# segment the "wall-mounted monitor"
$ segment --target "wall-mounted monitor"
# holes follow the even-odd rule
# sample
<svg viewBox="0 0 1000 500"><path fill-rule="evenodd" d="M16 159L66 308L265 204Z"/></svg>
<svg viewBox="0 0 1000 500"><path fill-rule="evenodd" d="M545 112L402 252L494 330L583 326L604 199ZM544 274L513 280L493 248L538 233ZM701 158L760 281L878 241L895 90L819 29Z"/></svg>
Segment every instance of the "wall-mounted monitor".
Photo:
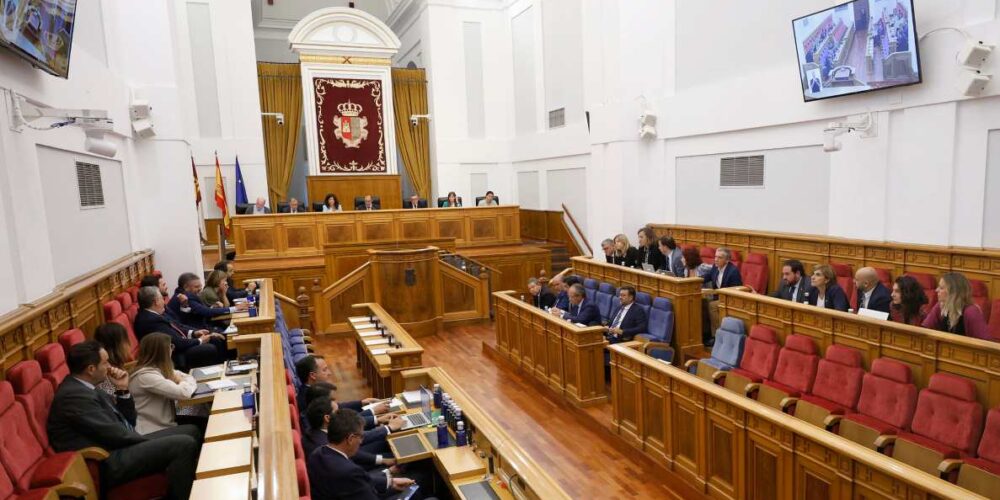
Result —
<svg viewBox="0 0 1000 500"><path fill-rule="evenodd" d="M68 73L75 21L77 0L0 0L0 45L10 49L37 67L62 78L68 77Z"/></svg>
<svg viewBox="0 0 1000 500"><path fill-rule="evenodd" d="M804 100L810 101L920 83L922 79L915 27L912 0L855 0L795 19L792 23Z"/></svg>

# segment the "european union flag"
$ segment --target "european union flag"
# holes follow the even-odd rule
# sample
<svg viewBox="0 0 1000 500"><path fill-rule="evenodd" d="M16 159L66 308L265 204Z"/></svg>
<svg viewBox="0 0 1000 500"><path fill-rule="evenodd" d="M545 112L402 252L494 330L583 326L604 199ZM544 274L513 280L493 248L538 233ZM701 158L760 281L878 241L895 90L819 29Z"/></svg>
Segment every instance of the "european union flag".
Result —
<svg viewBox="0 0 1000 500"><path fill-rule="evenodd" d="M249 204L247 195L237 155L235 165L236 191L236 199L235 201L237 205L244 204Z"/></svg>

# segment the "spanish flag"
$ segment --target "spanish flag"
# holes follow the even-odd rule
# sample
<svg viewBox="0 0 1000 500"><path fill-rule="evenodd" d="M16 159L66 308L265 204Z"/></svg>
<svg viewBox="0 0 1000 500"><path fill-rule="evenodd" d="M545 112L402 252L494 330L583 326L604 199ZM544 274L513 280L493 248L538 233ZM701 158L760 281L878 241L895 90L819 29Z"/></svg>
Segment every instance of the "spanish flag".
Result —
<svg viewBox="0 0 1000 500"><path fill-rule="evenodd" d="M230 234L231 226L231 219L228 210L228 204L225 191L223 178L221 172L221 166L217 155L216 153L215 159L216 163L215 182L215 201L223 215L223 225L227 238Z"/></svg>

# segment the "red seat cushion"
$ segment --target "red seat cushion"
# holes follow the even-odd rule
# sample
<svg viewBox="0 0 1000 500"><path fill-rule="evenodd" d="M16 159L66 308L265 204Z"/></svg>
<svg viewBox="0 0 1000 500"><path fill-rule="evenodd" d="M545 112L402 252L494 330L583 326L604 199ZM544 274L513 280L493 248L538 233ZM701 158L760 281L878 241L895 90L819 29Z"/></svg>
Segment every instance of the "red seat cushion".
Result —
<svg viewBox="0 0 1000 500"><path fill-rule="evenodd" d="M985 282L978 280L969 280L971 287L972 296L971 297L973 301L980 309L983 314L985 320L988 322L991 315L991 306L989 298L989 291L988 286Z"/></svg>
<svg viewBox="0 0 1000 500"><path fill-rule="evenodd" d="M715 247L706 246L702 246L699 251L700 256L703 262L711 265L714 261L716 251Z"/></svg>
<svg viewBox="0 0 1000 500"><path fill-rule="evenodd" d="M853 272L851 264L834 263L832 262L828 265L830 265L834 272L837 277L842 277L853 278Z"/></svg>
<svg viewBox="0 0 1000 500"><path fill-rule="evenodd" d="M44 345L35 352L35 360L39 362L44 377L51 383L54 388L57 388L64 378L69 375L69 372L62 346L53 343Z"/></svg>
<svg viewBox="0 0 1000 500"><path fill-rule="evenodd" d="M748 253L746 260L740 268L743 283L752 288L755 293L762 294L766 294L768 287L768 263L767 256L763 254Z"/></svg>
<svg viewBox="0 0 1000 500"><path fill-rule="evenodd" d="M58 339L60 344L64 350L64 355L68 353L69 349L76 344L86 340L86 336L82 330L74 328L67 330L61 334L60 334Z"/></svg>
<svg viewBox="0 0 1000 500"><path fill-rule="evenodd" d="M838 277L836 279L837 283L844 291L848 299L849 303L851 309L857 310L857 294L856 285L853 278L849 277Z"/></svg>
<svg viewBox="0 0 1000 500"><path fill-rule="evenodd" d="M987 414L983 432L977 451L979 458L989 460L1000 465L1000 408L995 408L990 410Z"/></svg>
<svg viewBox="0 0 1000 500"><path fill-rule="evenodd" d="M801 399L808 402L825 409L832 414L842 415L849 412L850 408L839 404L833 401L824 398L809 394L801 395Z"/></svg>
<svg viewBox="0 0 1000 500"><path fill-rule="evenodd" d="M889 435L896 434L901 429L877 418L858 413L850 413L844 416L847 419L875 430L878 434Z"/></svg>
<svg viewBox="0 0 1000 500"><path fill-rule="evenodd" d="M942 454L943 458L947 459L952 458L964 458L970 455L956 448L944 444L939 441L909 432L900 432L897 439L904 439Z"/></svg>
<svg viewBox="0 0 1000 500"><path fill-rule="evenodd" d="M760 376L752 372L747 371L737 367L730 370L730 373L739 375L755 383L761 383L765 380Z"/></svg>
<svg viewBox="0 0 1000 500"><path fill-rule="evenodd" d="M839 407L853 409L856 405L860 396L864 371L861 365L861 353L853 349L838 345L832 345L827 348L826 357L819 361L811 395L817 399L829 401Z"/></svg>
<svg viewBox="0 0 1000 500"><path fill-rule="evenodd" d="M105 322L111 322L117 317L123 313L123 309L121 305L116 299L112 301L106 302L103 304L103 308L104 318Z"/></svg>
<svg viewBox="0 0 1000 500"><path fill-rule="evenodd" d="M296 473L298 484L298 491L301 496L311 496L309 480L307 472L305 459L296 459Z"/></svg>
<svg viewBox="0 0 1000 500"><path fill-rule="evenodd" d="M139 288L137 285L130 286L126 291L130 296L133 304L137 304L137 299Z"/></svg>
<svg viewBox="0 0 1000 500"><path fill-rule="evenodd" d="M780 350L773 376L770 380L775 383L784 385L793 389L789 391L783 391L789 394L795 393L796 397L800 392L809 392L813 384L819 359L815 344L808 336L794 334L788 336L785 341L785 346Z"/></svg>
<svg viewBox="0 0 1000 500"><path fill-rule="evenodd" d="M49 447L46 429L46 424L50 407L54 397L54 386L42 376L41 367L37 361L32 360L20 362L7 371L7 377L13 388L17 401L22 404L29 417L29 421L43 448Z"/></svg>
<svg viewBox="0 0 1000 500"><path fill-rule="evenodd" d="M762 383L767 386L776 389L790 397L801 397L801 391L794 387L777 382L773 380L767 380Z"/></svg>
<svg viewBox="0 0 1000 500"><path fill-rule="evenodd" d="M61 483L61 478L75 457L76 453L62 453L46 458L44 449L31 425L27 414L21 404L16 402L11 384L5 381L0 383L0 455L0 459L14 483L21 489L26 490L33 486L53 486Z"/></svg>
<svg viewBox="0 0 1000 500"><path fill-rule="evenodd" d="M741 372L747 372L753 375L750 379L771 379L777 362L779 348L776 333L769 327L762 325L754 325L751 329L750 334L745 343L744 353L739 366Z"/></svg>
<svg viewBox="0 0 1000 500"><path fill-rule="evenodd" d="M861 392L857 407L858 413L882 421L895 428L904 429L908 428L912 419L916 404L917 396L917 389L911 381L911 373L909 367L899 362L883 358L873 360L871 372L864 375Z"/></svg>
<svg viewBox="0 0 1000 500"><path fill-rule="evenodd" d="M978 458L965 457L964 461L967 465L971 465L995 475L1000 476L1000 463L995 462Z"/></svg>
<svg viewBox="0 0 1000 500"><path fill-rule="evenodd" d="M994 299L990 308L991 310L990 319L988 323L988 330L989 334L993 339L1000 340L1000 299Z"/></svg>
<svg viewBox="0 0 1000 500"><path fill-rule="evenodd" d="M975 387L973 381L947 373L937 373L930 376L928 387L920 392L910 429L913 434L940 443L941 447L960 451L964 454L974 455L983 426L983 409L976 399Z"/></svg>

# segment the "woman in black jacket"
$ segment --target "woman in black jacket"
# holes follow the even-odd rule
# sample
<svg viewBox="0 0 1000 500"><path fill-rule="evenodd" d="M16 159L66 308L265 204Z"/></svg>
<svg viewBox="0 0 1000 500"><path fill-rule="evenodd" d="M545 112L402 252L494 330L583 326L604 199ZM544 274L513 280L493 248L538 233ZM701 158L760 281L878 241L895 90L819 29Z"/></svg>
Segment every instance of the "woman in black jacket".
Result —
<svg viewBox="0 0 1000 500"><path fill-rule="evenodd" d="M615 250L612 256L612 263L629 267L636 268L640 267L640 251L631 245L628 239L624 234L618 234L614 239Z"/></svg>
<svg viewBox="0 0 1000 500"><path fill-rule="evenodd" d="M811 278L812 289L808 291L808 301L810 305L833 309L846 312L850 307L848 298L843 289L837 284L835 273L831 266L823 264L815 266Z"/></svg>

